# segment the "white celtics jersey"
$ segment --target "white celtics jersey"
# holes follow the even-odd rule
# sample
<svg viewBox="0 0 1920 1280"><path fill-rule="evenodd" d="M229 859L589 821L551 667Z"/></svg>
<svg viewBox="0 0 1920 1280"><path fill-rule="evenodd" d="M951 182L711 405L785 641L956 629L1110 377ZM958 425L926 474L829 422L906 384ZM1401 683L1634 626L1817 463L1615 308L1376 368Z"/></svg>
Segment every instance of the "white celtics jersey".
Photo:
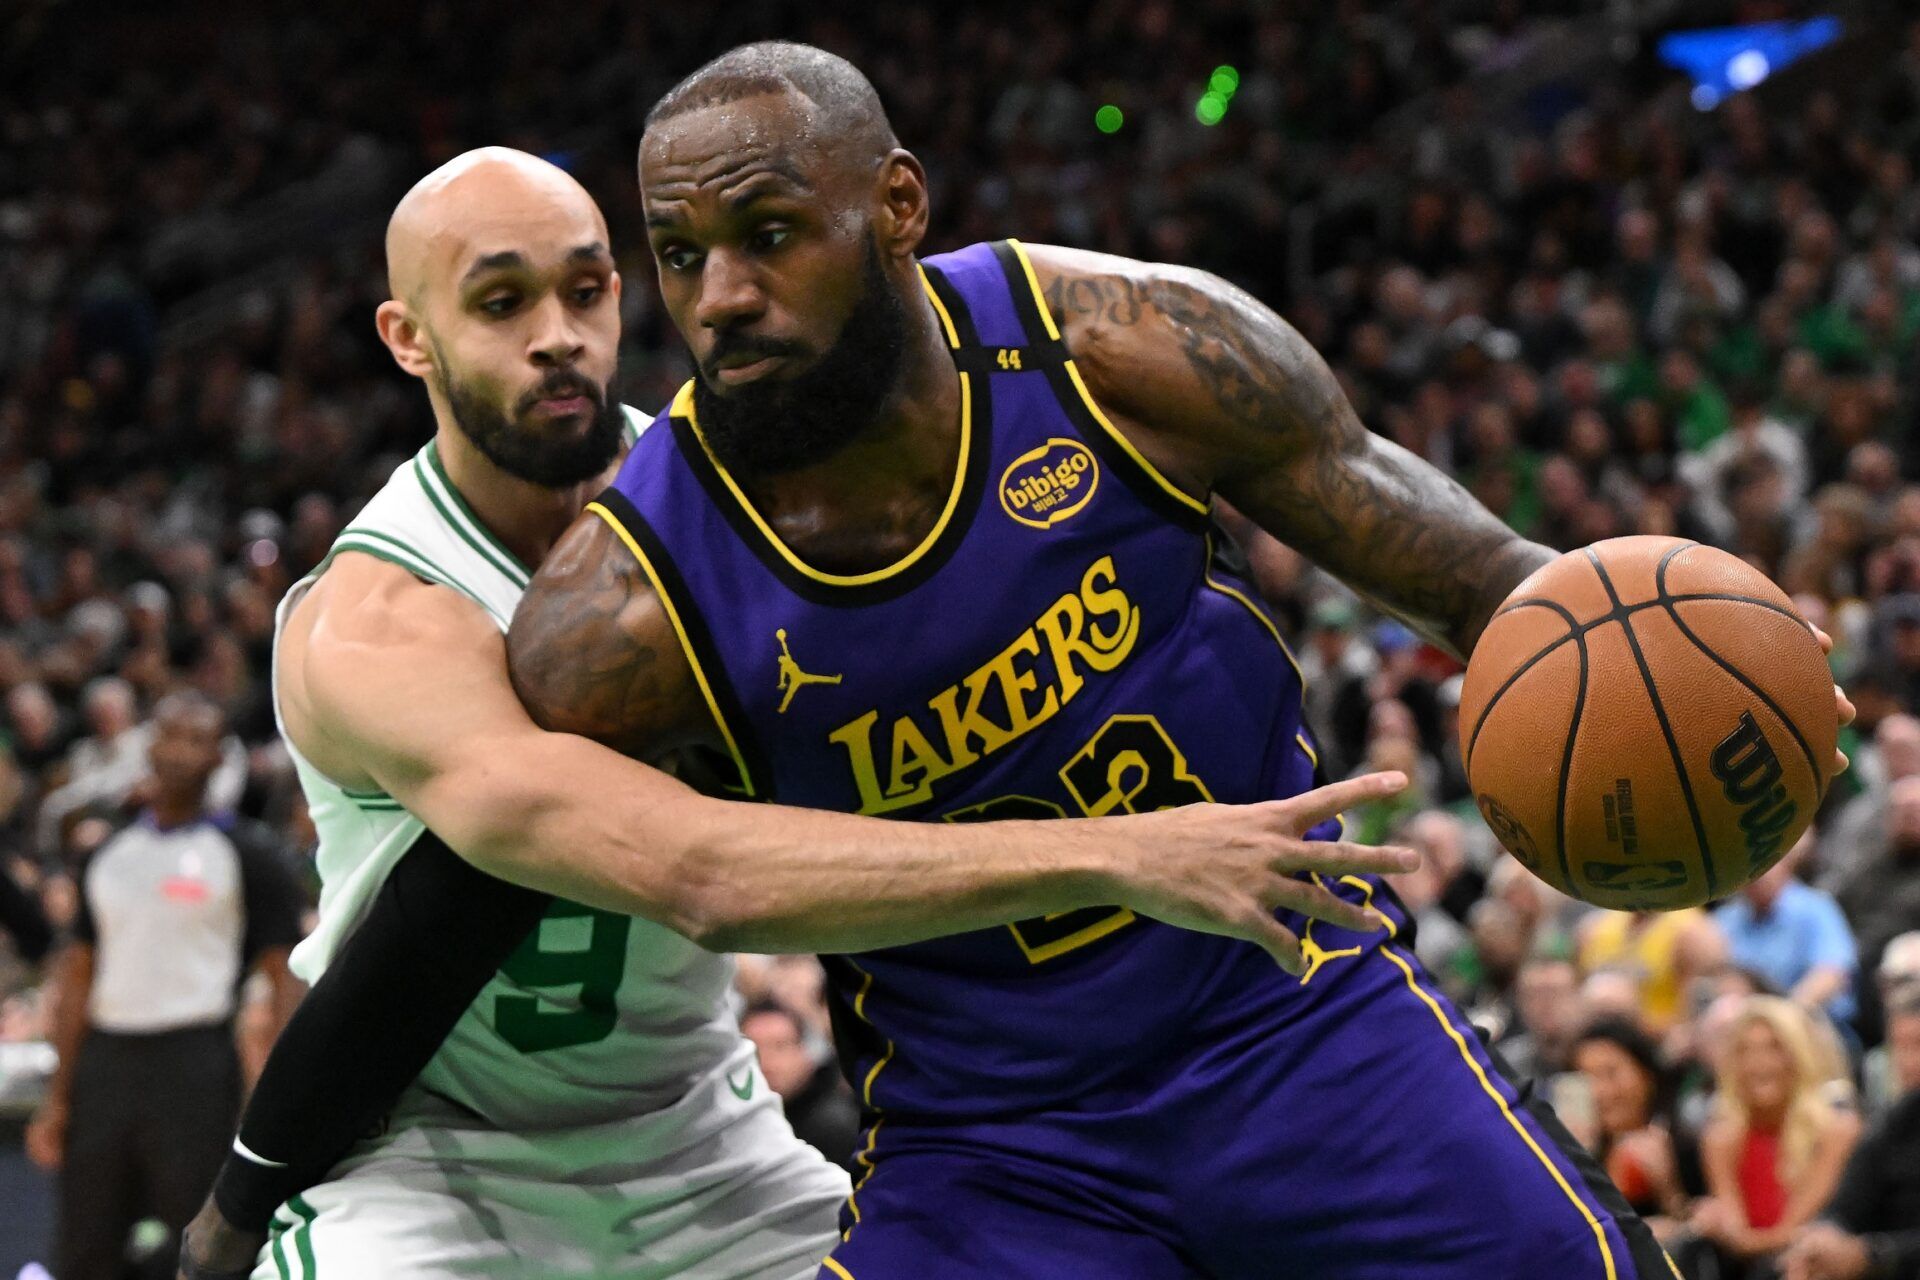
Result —
<svg viewBox="0 0 1920 1280"><path fill-rule="evenodd" d="M509 1131L598 1125L657 1109L686 1094L691 1083L738 1055L742 1042L730 1003L731 963L648 921L557 901L537 929L490 981L438 1052L416 1086ZM474 601L504 632L529 578L528 570L487 531L449 482L433 443L404 465L341 533L323 564L290 591L280 610L280 622L336 555L352 552L381 558ZM319 837L320 924L293 954L292 967L305 981L315 981L363 918L385 879L422 830L422 824L387 794L344 789L294 751L293 755ZM629 407L629 429L637 432L646 420Z"/></svg>

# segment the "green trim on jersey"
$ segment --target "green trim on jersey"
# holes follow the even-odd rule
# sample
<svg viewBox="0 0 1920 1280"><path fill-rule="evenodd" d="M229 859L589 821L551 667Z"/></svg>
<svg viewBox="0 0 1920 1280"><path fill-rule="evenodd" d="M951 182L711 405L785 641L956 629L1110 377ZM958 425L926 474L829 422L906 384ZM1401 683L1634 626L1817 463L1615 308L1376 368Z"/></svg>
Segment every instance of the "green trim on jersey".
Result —
<svg viewBox="0 0 1920 1280"><path fill-rule="evenodd" d="M430 442L413 461L423 488L437 510L458 535L517 586L524 589L530 581L531 573L518 558L495 537L477 517L448 476L440 457L436 439ZM444 487L458 514L443 501L428 473L428 468ZM421 456L426 458L429 467L421 467Z"/></svg>
<svg viewBox="0 0 1920 1280"><path fill-rule="evenodd" d="M366 528L350 527L337 538L325 562L316 570L316 574L324 569L334 556L343 551L355 551L396 565L419 577L456 591L480 607L504 627L506 621L474 591L466 587L417 548L381 531Z"/></svg>

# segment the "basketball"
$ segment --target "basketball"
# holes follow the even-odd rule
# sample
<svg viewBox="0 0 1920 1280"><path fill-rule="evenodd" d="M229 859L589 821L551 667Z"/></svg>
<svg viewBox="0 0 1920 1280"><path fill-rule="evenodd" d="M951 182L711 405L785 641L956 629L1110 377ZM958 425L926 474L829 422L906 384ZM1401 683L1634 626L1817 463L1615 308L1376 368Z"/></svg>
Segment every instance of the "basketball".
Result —
<svg viewBox="0 0 1920 1280"><path fill-rule="evenodd" d="M1477 807L1501 843L1537 876L1578 899L1615 910L1673 910L1724 898L1769 869L1807 828L1830 780L1838 726L1832 679L1820 643L1781 589L1741 559L1712 547L1666 536L1612 538L1566 554L1525 579L1494 616L1472 655L1461 696L1461 749Z"/></svg>

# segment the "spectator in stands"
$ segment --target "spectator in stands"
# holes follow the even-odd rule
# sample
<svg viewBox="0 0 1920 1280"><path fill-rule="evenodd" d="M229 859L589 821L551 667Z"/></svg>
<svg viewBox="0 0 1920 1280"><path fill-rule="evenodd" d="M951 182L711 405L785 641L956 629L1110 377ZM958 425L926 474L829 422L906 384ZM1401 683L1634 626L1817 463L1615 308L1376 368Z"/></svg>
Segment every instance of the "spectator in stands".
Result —
<svg viewBox="0 0 1920 1280"><path fill-rule="evenodd" d="M1920 775L1920 717L1902 712L1883 716L1873 730L1870 747L1858 753L1850 770L1860 791L1826 824L1827 832L1820 841L1819 885L1836 893L1860 868L1885 857L1888 837L1886 822L1890 787L1901 779Z"/></svg>
<svg viewBox="0 0 1920 1280"><path fill-rule="evenodd" d="M1719 1077L1716 1110L1701 1139L1702 1158L1709 1195L1694 1206L1689 1220L1694 1232L1717 1245L1723 1263L1736 1273L1782 1250L1830 1199L1859 1134L1859 1121L1852 1113L1835 1106L1827 1091L1834 1065L1823 1060L1811 1016L1800 1004L1776 996L1750 996L1734 1025Z"/></svg>
<svg viewBox="0 0 1920 1280"><path fill-rule="evenodd" d="M1916 1028L1910 1023L1897 1028L1893 1024L1896 1006L1909 1002L1920 989L1920 929L1896 936L1887 945L1876 968L1870 998L1863 1002L1861 1024L1873 1033L1866 1038L1881 1040L1866 1051L1860 1065L1862 1103L1869 1117L1882 1113L1901 1092L1920 1084L1920 1040L1915 1040Z"/></svg>
<svg viewBox="0 0 1920 1280"><path fill-rule="evenodd" d="M1585 974L1604 969L1628 969L1639 976L1642 1001L1638 1019L1656 1037L1665 1035L1684 1016L1690 981L1698 975L1687 966L1690 958L1717 948L1717 938L1688 944L1689 935L1714 934L1719 930L1706 912L1697 908L1671 912L1595 912L1586 918L1580 932L1578 960Z"/></svg>
<svg viewBox="0 0 1920 1280"><path fill-rule="evenodd" d="M1516 1020L1497 1046L1517 1076L1543 1085L1573 1068L1576 1039L1586 1015L1580 996L1578 972L1571 961L1557 956L1535 955L1523 962L1515 984L1514 1004Z"/></svg>
<svg viewBox="0 0 1920 1280"><path fill-rule="evenodd" d="M1871 1126L1848 1161L1837 1188L1819 1220L1802 1229L1782 1258L1784 1280L1920 1280L1920 1089L1913 1089ZM1920 1023L1919 1007L1913 1018Z"/></svg>
<svg viewBox="0 0 1920 1280"><path fill-rule="evenodd" d="M1468 988L1467 1013L1469 1020L1498 1042L1519 1022L1515 998L1515 986L1522 963L1528 954L1530 937L1524 918L1506 903L1494 898L1477 903L1470 915L1469 927L1473 948L1472 980Z"/></svg>
<svg viewBox="0 0 1920 1280"><path fill-rule="evenodd" d="M1810 1011L1824 1012L1841 1023L1851 1017L1855 1007L1853 984L1859 956L1847 917L1833 896L1796 879L1797 868L1811 855L1815 838L1811 829L1779 862L1715 912L1714 919L1727 937L1733 965L1756 973Z"/></svg>
<svg viewBox="0 0 1920 1280"><path fill-rule="evenodd" d="M769 1086L779 1095L794 1133L835 1163L852 1171L860 1122L859 1109L832 1055L810 1048L810 1037L800 1016L781 1004L769 1001L750 1006L742 1021L742 1030L757 1046L761 1068Z"/></svg>
<svg viewBox="0 0 1920 1280"><path fill-rule="evenodd" d="M1673 1089L1654 1041L1635 1023L1617 1019L1600 1019L1580 1029L1572 1044L1572 1062L1585 1080L1592 1098L1595 1123L1592 1149L1616 1187L1663 1240L1677 1233L1687 1214L1690 1196L1682 1176L1684 1135L1676 1135L1672 1111ZM1696 1163L1690 1151L1684 1163Z"/></svg>
<svg viewBox="0 0 1920 1280"><path fill-rule="evenodd" d="M118 1280L133 1224L151 1215L177 1234L193 1216L223 1157L237 1116L242 1087L233 1029L241 981L256 966L276 991L276 1029L289 1017L301 991L285 964L298 935L300 899L269 837L222 821L206 807L207 786L219 763L225 725L220 709L198 694L175 694L156 708L151 737L151 803L136 821L108 839L82 869L75 934L61 957L53 1025L59 1068L28 1134L29 1151L40 1164L60 1171L58 1274L65 1280Z"/></svg>
<svg viewBox="0 0 1920 1280"><path fill-rule="evenodd" d="M1889 787L1886 808L1887 846L1883 857L1863 865L1841 886L1836 895L1859 937L1861 962L1870 967L1877 965L1883 950L1893 937L1912 928L1920 918L1920 774L1895 781Z"/></svg>

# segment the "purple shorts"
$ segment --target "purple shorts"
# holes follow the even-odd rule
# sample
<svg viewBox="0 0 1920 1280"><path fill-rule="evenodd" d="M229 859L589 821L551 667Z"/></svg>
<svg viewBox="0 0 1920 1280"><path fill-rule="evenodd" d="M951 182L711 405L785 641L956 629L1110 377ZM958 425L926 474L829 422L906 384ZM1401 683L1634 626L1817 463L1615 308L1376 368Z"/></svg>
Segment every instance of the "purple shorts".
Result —
<svg viewBox="0 0 1920 1280"><path fill-rule="evenodd" d="M1516 1084L1404 947L1395 944L1325 964L1281 1026L1263 1017L1208 1040L1137 1088L1105 1091L1071 1110L943 1124L928 1118L885 1114L867 1134L857 1189L842 1217L844 1240L824 1265L819 1280L1176 1280L1665 1280L1678 1275L1647 1229L1540 1099Z"/></svg>

